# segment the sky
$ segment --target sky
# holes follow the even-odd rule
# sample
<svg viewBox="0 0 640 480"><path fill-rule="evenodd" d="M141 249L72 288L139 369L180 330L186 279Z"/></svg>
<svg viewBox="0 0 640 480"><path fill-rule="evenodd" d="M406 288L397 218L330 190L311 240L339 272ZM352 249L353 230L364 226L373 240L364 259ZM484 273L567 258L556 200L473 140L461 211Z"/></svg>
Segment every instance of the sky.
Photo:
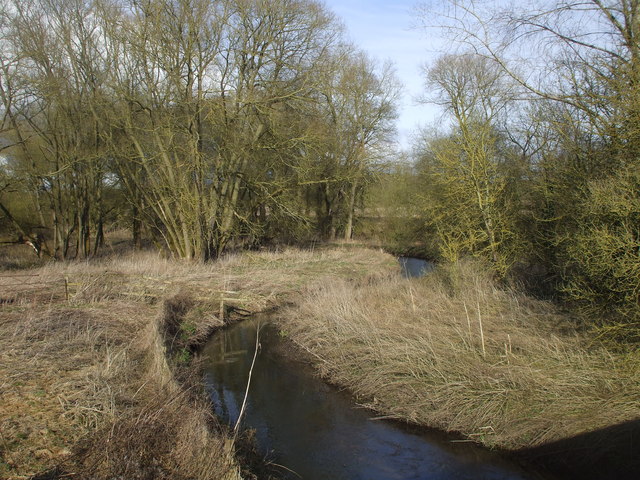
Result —
<svg viewBox="0 0 640 480"><path fill-rule="evenodd" d="M399 145L404 149L410 149L412 135L422 126L430 125L439 117L438 110L432 105L418 104L416 98L425 94L424 79L421 66L434 60L437 55L438 39L428 37L424 30L415 27L415 13L413 9L419 0L323 0L328 8L333 11L345 25L348 37L357 45L381 62L389 59L394 62L398 78L404 86L403 93L399 107L399 117L397 123Z"/></svg>

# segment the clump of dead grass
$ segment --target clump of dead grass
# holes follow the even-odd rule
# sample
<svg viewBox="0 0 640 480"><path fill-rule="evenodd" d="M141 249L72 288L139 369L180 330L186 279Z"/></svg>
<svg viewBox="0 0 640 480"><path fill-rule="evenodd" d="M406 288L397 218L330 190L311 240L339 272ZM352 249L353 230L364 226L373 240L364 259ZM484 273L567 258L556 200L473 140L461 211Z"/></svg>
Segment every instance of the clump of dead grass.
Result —
<svg viewBox="0 0 640 480"><path fill-rule="evenodd" d="M118 317L116 308L111 312L104 312L97 309L78 309L63 305L7 305L0 310L0 376L5 380L0 387L0 430L3 463L0 467L0 476L11 478L25 478L52 465L69 461L74 444L100 426L111 421L119 412L119 400L127 391L132 369L128 339L124 332L132 325L125 325Z"/></svg>
<svg viewBox="0 0 640 480"><path fill-rule="evenodd" d="M158 320L149 324L140 338L142 344L138 347L146 354L140 368L143 373L138 381L140 385L130 400L134 405L93 434L90 441L78 451L75 466L84 476L97 479L120 478L158 478L207 480L211 479L232 480L240 478L234 455L233 443L213 416L209 405L203 396L196 370L185 361L179 361L175 353L188 348L198 341L197 330L182 330L186 319L197 303L184 293L164 301Z"/></svg>
<svg viewBox="0 0 640 480"><path fill-rule="evenodd" d="M466 263L441 269L422 279L405 280L394 274L378 282L358 283L337 280L317 284L305 292L298 307L291 308L283 318L283 329L316 358L321 374L332 381L351 389L363 404L380 412L385 416L457 432L485 445L513 449L537 445L630 420L640 417L640 359L637 353L615 353L594 342L552 305L497 287L480 264Z"/></svg>

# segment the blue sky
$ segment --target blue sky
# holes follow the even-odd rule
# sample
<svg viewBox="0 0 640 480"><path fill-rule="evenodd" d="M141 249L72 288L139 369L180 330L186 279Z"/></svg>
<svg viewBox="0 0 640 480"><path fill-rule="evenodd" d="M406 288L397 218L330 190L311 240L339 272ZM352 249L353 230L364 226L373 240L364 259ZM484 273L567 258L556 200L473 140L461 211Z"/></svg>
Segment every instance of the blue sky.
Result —
<svg viewBox="0 0 640 480"><path fill-rule="evenodd" d="M416 105L415 97L424 94L424 83L421 65L434 59L437 55L435 51L438 45L438 39L428 38L424 30L414 27L415 13L413 9L418 0L392 0L388 1L378 0L324 0L327 7L335 13L346 26L348 35L354 43L366 51L373 57L383 61L389 59L394 62L398 78L404 84L404 93L399 109L400 116L397 123L400 145L404 148L409 148L411 135L419 126L432 123L438 115L435 107L427 105Z"/></svg>

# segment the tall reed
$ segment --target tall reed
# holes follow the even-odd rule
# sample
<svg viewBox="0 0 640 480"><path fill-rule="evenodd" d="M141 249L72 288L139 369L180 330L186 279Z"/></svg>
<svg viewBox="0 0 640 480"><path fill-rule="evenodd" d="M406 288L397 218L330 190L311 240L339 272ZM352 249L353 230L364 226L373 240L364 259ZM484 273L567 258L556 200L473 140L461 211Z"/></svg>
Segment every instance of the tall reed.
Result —
<svg viewBox="0 0 640 480"><path fill-rule="evenodd" d="M486 445L515 449L536 445L640 417L640 354L631 352L622 354L612 352L594 342L554 306L496 286L480 264L469 262L440 268L423 279L404 280L395 274L374 282L351 282L339 280L318 283L305 291L298 306L290 308L281 319L282 327L294 341L313 354L321 374L330 381L347 387L355 393L361 403L389 417L457 432Z"/></svg>

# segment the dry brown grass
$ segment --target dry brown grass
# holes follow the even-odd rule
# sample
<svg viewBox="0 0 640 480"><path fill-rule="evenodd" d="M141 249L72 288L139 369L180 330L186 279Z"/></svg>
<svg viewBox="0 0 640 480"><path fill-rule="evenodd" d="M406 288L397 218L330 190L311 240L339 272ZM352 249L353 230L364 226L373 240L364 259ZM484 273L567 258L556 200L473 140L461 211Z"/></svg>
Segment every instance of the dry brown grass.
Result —
<svg viewBox="0 0 640 480"><path fill-rule="evenodd" d="M202 396L195 369L173 360L174 347L188 347L193 339L185 335L177 344L170 334L197 303L182 295L163 301L162 315L148 324L140 336L136 351L144 353L138 366L143 375L128 384L138 387L127 398L127 407L113 415L112 419L92 434L87 442L78 449L74 464L75 472L80 471L83 478L108 478L227 479L240 479L239 469L235 462L233 445L211 414L209 406Z"/></svg>
<svg viewBox="0 0 640 480"><path fill-rule="evenodd" d="M212 479L238 478L239 472L232 455L233 447L211 414L195 373L196 366L186 363L194 346L229 318L283 304L312 280L324 276L356 279L379 276L395 266L392 257L364 249L263 252L232 256L208 265L169 260L148 252L82 262L57 262L29 270L0 270L0 478L28 478L43 471L66 478L179 478Z"/></svg>
<svg viewBox="0 0 640 480"><path fill-rule="evenodd" d="M385 416L457 432L485 445L513 449L532 446L640 418L640 352L615 353L593 342L550 304L497 288L478 265L466 264L442 269L422 279L404 280L392 275L381 281L365 283L338 281L316 284L302 295L299 306L290 309L282 320L282 330L315 357L322 375L354 392L363 404L376 410Z"/></svg>

